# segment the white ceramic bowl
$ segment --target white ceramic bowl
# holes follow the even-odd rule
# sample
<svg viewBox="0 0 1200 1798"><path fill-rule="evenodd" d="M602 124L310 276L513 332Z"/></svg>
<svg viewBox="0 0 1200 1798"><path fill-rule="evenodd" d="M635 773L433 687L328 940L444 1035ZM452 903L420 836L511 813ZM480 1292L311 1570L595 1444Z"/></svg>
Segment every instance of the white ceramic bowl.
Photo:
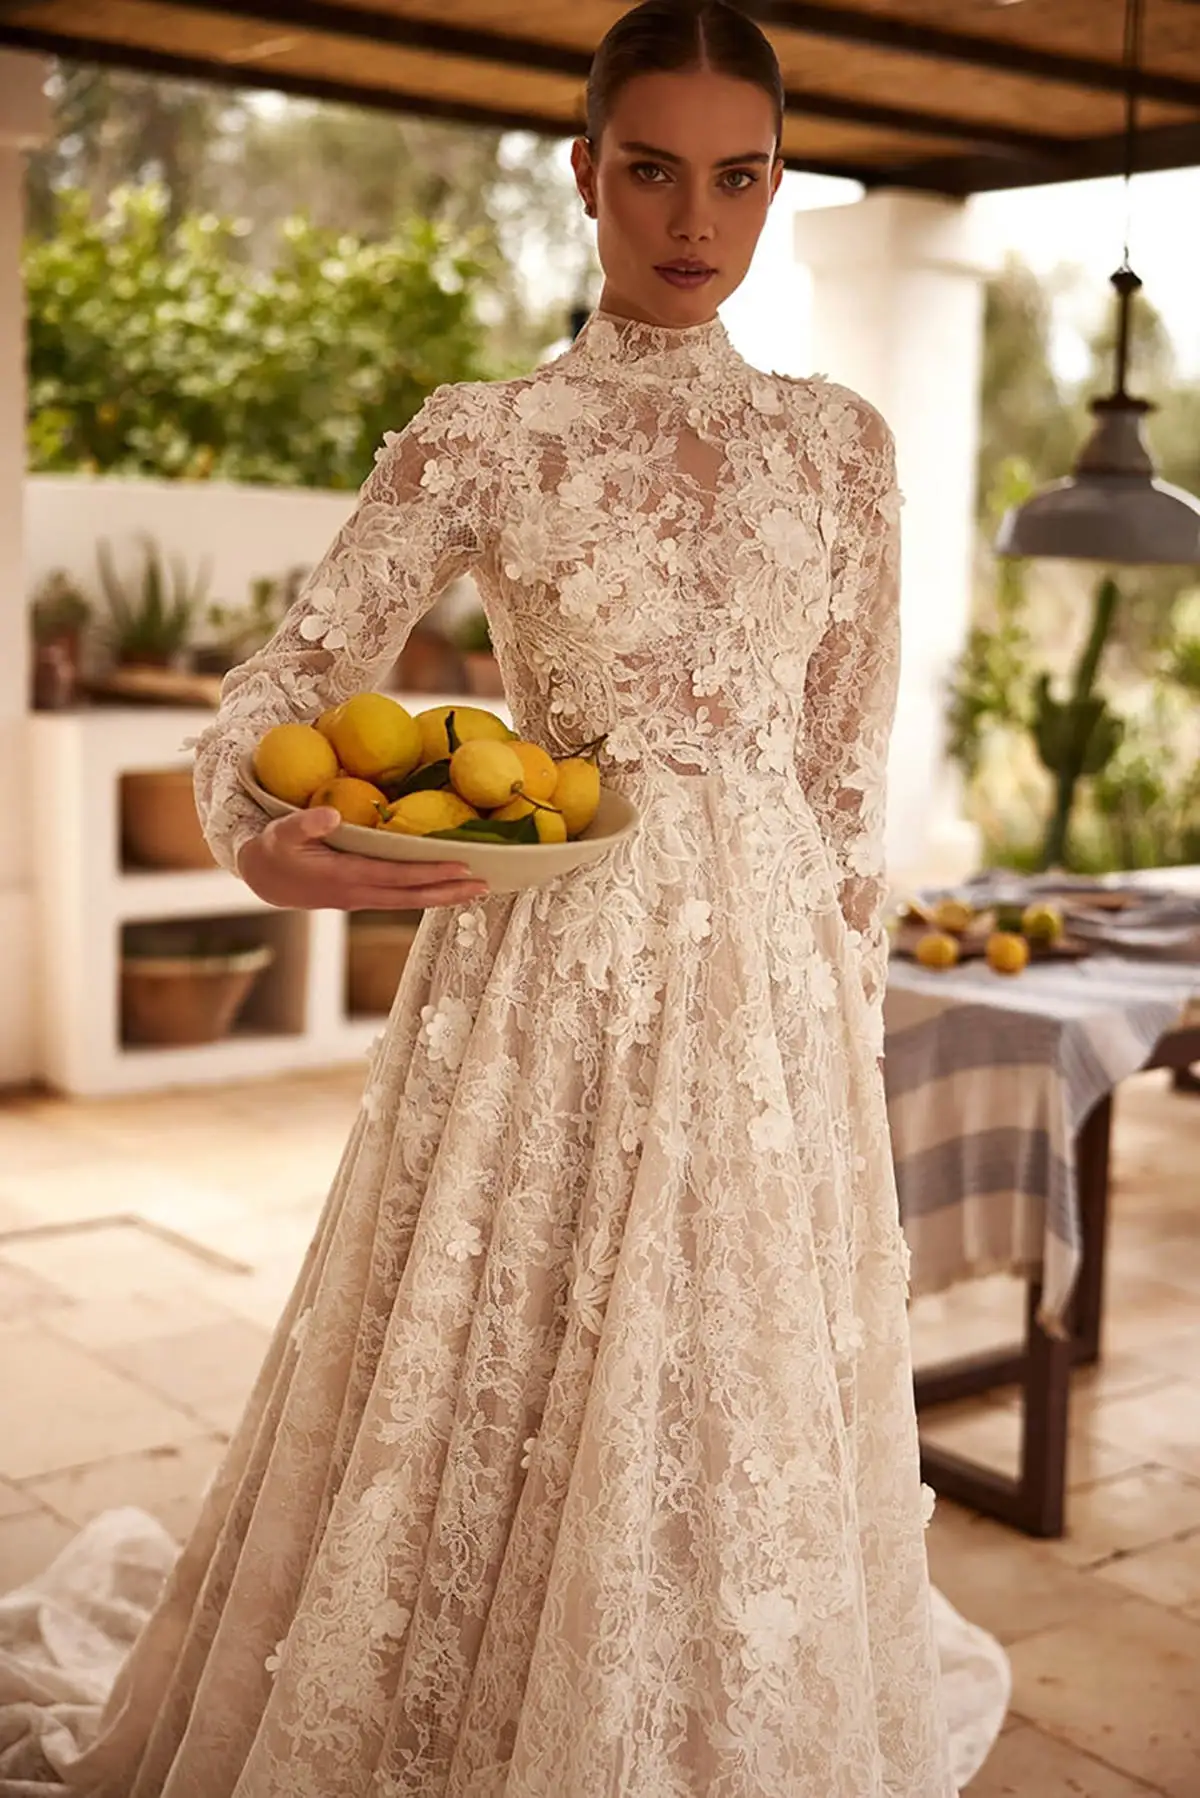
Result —
<svg viewBox="0 0 1200 1798"><path fill-rule="evenodd" d="M603 859L636 829L640 817L636 807L625 797L602 785L598 814L580 837L560 844L508 844L457 842L403 834L343 823L325 840L334 848L385 861L461 864L486 883L491 893L503 894L533 888ZM254 776L251 757L246 759L240 770L242 786L271 818L283 817L299 809L274 797L259 785Z"/></svg>

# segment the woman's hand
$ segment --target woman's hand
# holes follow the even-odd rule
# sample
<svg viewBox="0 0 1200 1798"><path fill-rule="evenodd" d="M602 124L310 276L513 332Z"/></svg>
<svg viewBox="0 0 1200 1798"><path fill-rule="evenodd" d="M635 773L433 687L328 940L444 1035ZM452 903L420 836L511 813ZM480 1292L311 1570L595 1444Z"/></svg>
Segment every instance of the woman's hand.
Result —
<svg viewBox="0 0 1200 1798"><path fill-rule="evenodd" d="M331 909L349 911L368 909L423 909L434 906L466 903L488 892L488 887L458 862L414 863L383 861L330 849L323 840L342 822L339 813L330 807L300 811L276 820L243 846L238 857L239 874L257 896L273 906L289 909Z"/></svg>

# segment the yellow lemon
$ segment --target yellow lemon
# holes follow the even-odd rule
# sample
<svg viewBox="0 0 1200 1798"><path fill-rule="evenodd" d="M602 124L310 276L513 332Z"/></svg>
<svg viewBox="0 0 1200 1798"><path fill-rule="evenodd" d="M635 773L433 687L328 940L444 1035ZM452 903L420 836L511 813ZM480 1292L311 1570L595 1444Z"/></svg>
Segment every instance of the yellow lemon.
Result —
<svg viewBox="0 0 1200 1798"><path fill-rule="evenodd" d="M444 759L450 754L446 725L447 716L453 711L457 737L460 745L472 740L511 741L516 736L497 714L486 709L462 705L451 705L424 709L415 716L421 739L420 759L423 764Z"/></svg>
<svg viewBox="0 0 1200 1798"><path fill-rule="evenodd" d="M403 778L417 766L421 752L421 735L415 719L394 699L379 693L362 693L350 699L337 709L329 724L329 737L342 767L351 775L370 780Z"/></svg>
<svg viewBox="0 0 1200 1798"><path fill-rule="evenodd" d="M316 788L336 777L338 770L337 756L328 741L310 724L286 723L275 726L266 732L254 752L253 765L256 778L261 786L277 798L294 806L304 806Z"/></svg>
<svg viewBox="0 0 1200 1798"><path fill-rule="evenodd" d="M522 791L528 798L539 801L549 801L557 782L559 768L548 752L538 744L524 739L518 739L511 742L510 746L521 761L524 771Z"/></svg>
<svg viewBox="0 0 1200 1798"><path fill-rule="evenodd" d="M330 806L339 812L344 822L375 829L380 823L380 807L386 808L388 802L384 793L371 784L351 776L340 775L315 790L308 802L310 808Z"/></svg>
<svg viewBox="0 0 1200 1798"><path fill-rule="evenodd" d="M952 968L959 960L959 945L954 936L942 931L928 931L917 942L915 953L917 961L926 968L941 970Z"/></svg>
<svg viewBox="0 0 1200 1798"><path fill-rule="evenodd" d="M939 902L934 908L931 915L934 928L938 931L954 935L962 935L971 924L974 914L971 906L959 900L946 899Z"/></svg>
<svg viewBox="0 0 1200 1798"><path fill-rule="evenodd" d="M526 798L518 797L489 813L490 818L505 821L520 819L533 812L539 840L544 843L561 843L567 841L567 829L565 819L560 811L542 804L536 805Z"/></svg>
<svg viewBox="0 0 1200 1798"><path fill-rule="evenodd" d="M1030 959L1030 945L1023 936L1011 932L995 931L989 936L986 947L986 958L992 970L1004 974L1018 974L1026 968Z"/></svg>
<svg viewBox="0 0 1200 1798"><path fill-rule="evenodd" d="M476 739L463 743L450 758L449 777L454 790L471 805L486 810L505 805L524 779L524 766L510 743Z"/></svg>
<svg viewBox="0 0 1200 1798"><path fill-rule="evenodd" d="M451 829L479 815L474 808L455 793L445 790L426 789L408 794L398 800L388 809L381 822L382 829L408 835L424 836L436 831Z"/></svg>
<svg viewBox="0 0 1200 1798"><path fill-rule="evenodd" d="M1034 903L1025 908L1021 920L1021 930L1030 941L1054 945L1062 939L1064 932L1064 922L1062 914L1056 907L1043 903Z"/></svg>
<svg viewBox="0 0 1200 1798"><path fill-rule="evenodd" d="M332 726L340 716L344 707L341 704L325 711L316 719L314 727L328 740L332 741L331 734Z"/></svg>
<svg viewBox="0 0 1200 1798"><path fill-rule="evenodd" d="M558 763L556 784L550 797L553 804L564 814L569 838L575 838L589 826L595 817L600 803L600 776L597 764L582 757L570 757Z"/></svg>

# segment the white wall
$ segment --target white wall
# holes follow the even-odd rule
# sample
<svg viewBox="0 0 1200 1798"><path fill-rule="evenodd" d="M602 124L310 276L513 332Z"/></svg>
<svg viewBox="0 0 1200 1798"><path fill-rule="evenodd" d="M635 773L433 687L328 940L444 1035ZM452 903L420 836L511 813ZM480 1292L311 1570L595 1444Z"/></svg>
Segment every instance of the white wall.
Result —
<svg viewBox="0 0 1200 1798"><path fill-rule="evenodd" d="M247 602L252 579L283 574L292 566L316 564L355 505L355 493L248 486L219 482L178 482L108 477L29 475L24 482L25 590L30 595L48 572L62 568L103 604L97 575L96 546L101 537L109 539L117 566L134 574L141 567L141 539L149 533L167 558L179 555L194 574L207 556L213 566L209 597L235 607ZM463 583L429 613L430 620L447 626L475 600L469 583Z"/></svg>

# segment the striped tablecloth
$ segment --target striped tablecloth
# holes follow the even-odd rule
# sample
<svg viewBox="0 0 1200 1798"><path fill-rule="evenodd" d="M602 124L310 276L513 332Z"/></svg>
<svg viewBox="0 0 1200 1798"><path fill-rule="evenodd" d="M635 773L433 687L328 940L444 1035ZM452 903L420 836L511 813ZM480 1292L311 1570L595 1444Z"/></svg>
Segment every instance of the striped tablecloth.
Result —
<svg viewBox="0 0 1200 1798"><path fill-rule="evenodd" d="M885 1010L887 1093L902 1217L911 1252L913 1296L936 1292L964 1279L1001 1271L1027 1274L1041 1268L1043 1327L1059 1333L1080 1262L1080 1222L1074 1175L1074 1135L1096 1103L1145 1063L1162 1036L1183 1022L1200 996L1200 964L1097 956L1075 963L1041 964L1012 979L973 961L943 974L906 961L892 961Z"/></svg>

